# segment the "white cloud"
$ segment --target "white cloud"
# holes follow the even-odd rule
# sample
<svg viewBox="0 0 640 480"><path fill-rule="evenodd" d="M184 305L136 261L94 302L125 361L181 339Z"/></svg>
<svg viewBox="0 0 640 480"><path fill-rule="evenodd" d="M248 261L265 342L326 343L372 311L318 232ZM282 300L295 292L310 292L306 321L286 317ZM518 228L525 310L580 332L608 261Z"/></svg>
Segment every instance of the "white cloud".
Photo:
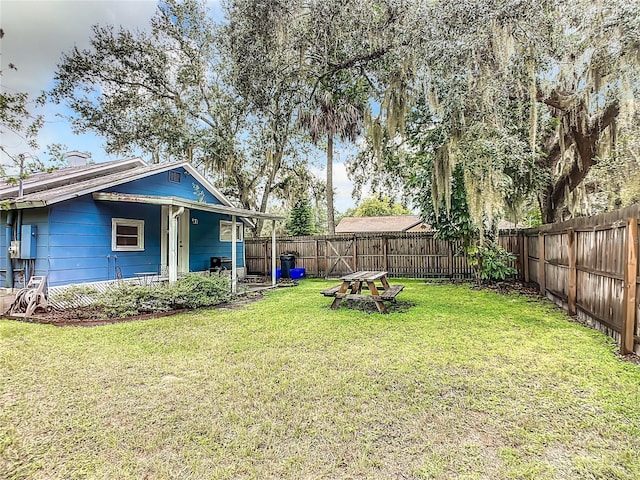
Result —
<svg viewBox="0 0 640 480"><path fill-rule="evenodd" d="M88 47L91 34L91 26L97 24L106 25L111 24L131 29L147 27L156 7L156 2L152 0L112 1L99 0L91 1L27 1L1 0L0 5L1 25L5 34L1 42L2 50L0 60L3 72L2 85L10 91L25 91L35 95L51 86L55 70L63 52L68 52L75 46L82 48ZM7 68L9 63L15 64L18 70L14 71Z"/></svg>
<svg viewBox="0 0 640 480"><path fill-rule="evenodd" d="M354 207L355 203L352 197L353 183L348 177L347 171L344 162L334 161L333 168L334 203L336 210L343 213L346 209ZM322 181L326 182L326 166L321 167L311 166L311 170L314 175ZM363 197L366 197L369 192L369 188L366 184L363 189Z"/></svg>

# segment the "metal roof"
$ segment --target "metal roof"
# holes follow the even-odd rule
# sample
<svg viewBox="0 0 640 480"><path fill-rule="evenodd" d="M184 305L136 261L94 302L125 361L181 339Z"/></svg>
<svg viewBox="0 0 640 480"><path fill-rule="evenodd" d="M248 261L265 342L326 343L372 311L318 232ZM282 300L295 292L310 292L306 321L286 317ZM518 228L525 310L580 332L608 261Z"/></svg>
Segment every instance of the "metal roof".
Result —
<svg viewBox="0 0 640 480"><path fill-rule="evenodd" d="M46 173L36 173L23 180L23 195L19 197L19 184L4 181L0 182L0 201L4 201L0 209L20 209L46 206L146 177L155 174L181 167L199 181L208 190L225 205L232 206L231 202L187 162L181 162L154 164L149 165L139 158L132 158L77 167L66 168Z"/></svg>
<svg viewBox="0 0 640 480"><path fill-rule="evenodd" d="M86 181L90 179L125 171L129 171L133 169L142 167L146 165L141 159L137 158L128 159L54 170L50 172L46 172L34 173L22 181L23 187L23 197L27 195L62 187L75 183ZM19 194L19 183L0 180L0 199L16 199Z"/></svg>

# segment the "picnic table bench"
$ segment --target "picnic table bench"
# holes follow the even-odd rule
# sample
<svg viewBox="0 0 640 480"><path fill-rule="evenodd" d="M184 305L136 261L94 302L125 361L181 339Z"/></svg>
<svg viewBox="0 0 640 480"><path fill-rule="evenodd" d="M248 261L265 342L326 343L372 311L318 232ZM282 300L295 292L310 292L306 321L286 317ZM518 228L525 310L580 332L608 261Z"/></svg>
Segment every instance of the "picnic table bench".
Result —
<svg viewBox="0 0 640 480"><path fill-rule="evenodd" d="M390 285L387 278L387 272L381 271L360 271L341 277L342 283L336 286L320 291L325 296L334 298L331 308L335 309L339 308L340 304L343 299L370 301L375 302L377 308L380 313L387 313L384 301L395 301L395 297L403 290L404 285ZM362 289L368 289L371 294L367 295L362 293ZM381 285L377 287L376 282L377 280Z"/></svg>

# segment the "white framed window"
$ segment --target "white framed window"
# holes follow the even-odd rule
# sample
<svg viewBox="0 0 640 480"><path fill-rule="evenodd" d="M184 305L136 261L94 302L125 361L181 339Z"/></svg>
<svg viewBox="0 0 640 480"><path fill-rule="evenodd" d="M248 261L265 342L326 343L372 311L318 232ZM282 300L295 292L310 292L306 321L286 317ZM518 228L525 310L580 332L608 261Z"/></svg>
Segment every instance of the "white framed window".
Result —
<svg viewBox="0 0 640 480"><path fill-rule="evenodd" d="M220 242L232 242L232 221L220 220ZM237 241L239 242L243 241L243 226L242 222L236 222Z"/></svg>
<svg viewBox="0 0 640 480"><path fill-rule="evenodd" d="M144 220L140 220L120 218L112 218L112 251L144 251Z"/></svg>

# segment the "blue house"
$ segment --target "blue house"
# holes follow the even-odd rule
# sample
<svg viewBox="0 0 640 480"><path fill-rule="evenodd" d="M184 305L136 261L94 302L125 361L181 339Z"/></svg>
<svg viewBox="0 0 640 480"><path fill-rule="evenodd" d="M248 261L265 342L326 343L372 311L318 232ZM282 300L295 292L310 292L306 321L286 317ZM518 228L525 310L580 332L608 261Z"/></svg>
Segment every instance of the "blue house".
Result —
<svg viewBox="0 0 640 480"><path fill-rule="evenodd" d="M46 276L49 287L113 281L118 278L133 278L154 275L175 281L180 273L206 271L224 259L231 264L232 284L235 291L238 276L245 274L244 247L244 227L257 218L275 221L281 217L234 207L210 182L188 163L147 164L139 158L76 166L47 173L33 174L20 184L0 183L0 220L5 232L0 238L0 274L5 288L22 287L32 275Z"/></svg>

